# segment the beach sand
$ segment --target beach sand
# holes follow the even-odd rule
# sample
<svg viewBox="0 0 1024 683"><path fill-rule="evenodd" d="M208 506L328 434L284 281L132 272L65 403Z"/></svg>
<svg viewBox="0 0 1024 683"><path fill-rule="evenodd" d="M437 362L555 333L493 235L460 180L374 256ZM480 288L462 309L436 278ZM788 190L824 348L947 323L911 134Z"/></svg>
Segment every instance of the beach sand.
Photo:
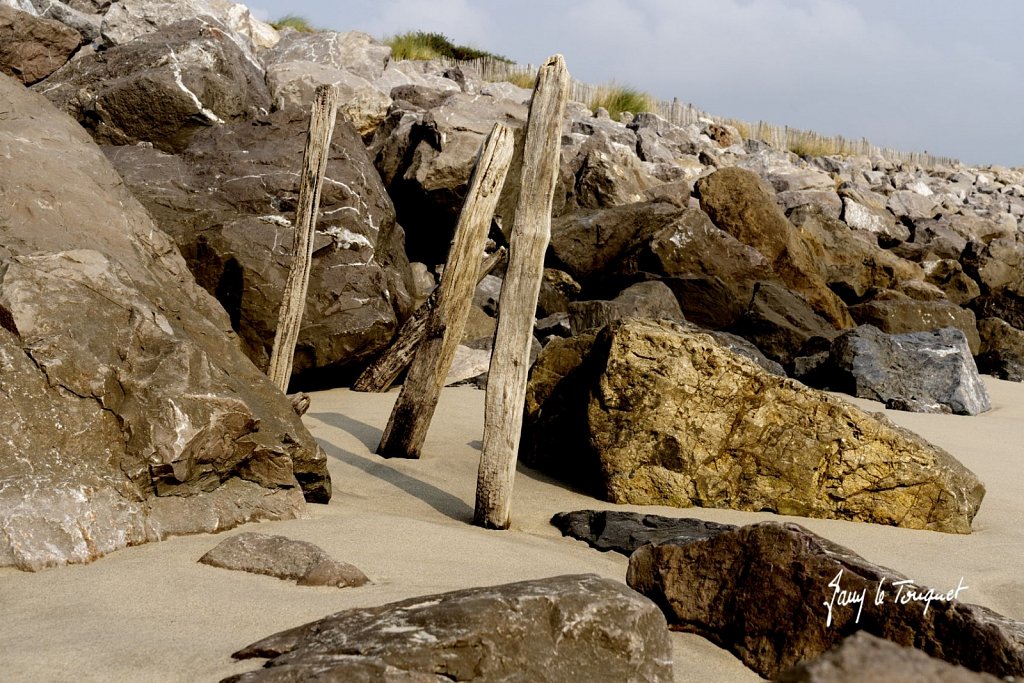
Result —
<svg viewBox="0 0 1024 683"><path fill-rule="evenodd" d="M338 390L315 393L305 422L328 452L335 496L329 506L312 505L306 519L253 524L221 534L184 537L116 552L89 565L58 568L34 574L0 568L0 678L6 681L211 681L260 666L263 660L234 663L229 654L260 638L347 608L376 605L419 595L569 573L593 573L624 581L628 559L616 553L601 553L562 535L548 523L555 512L587 508L615 508L741 524L770 519L795 521L877 563L946 592L963 579L968 588L960 597L1024 621L1024 385L986 378L994 409L977 418L884 411L894 420L950 451L985 482L987 493L971 535L953 535L855 523L720 510L614 506L574 492L529 469L520 467L514 494L512 529L490 532L470 526L483 419L483 392L465 387L444 390L420 461L384 460L372 454L398 392L377 395ZM318 544L335 558L355 564L373 580L373 585L345 589L298 587L291 582L200 565L195 560L225 538L241 531L281 534ZM673 634L676 681L739 681L760 679L728 652L691 634ZM879 404L854 399L863 409L880 410Z"/></svg>

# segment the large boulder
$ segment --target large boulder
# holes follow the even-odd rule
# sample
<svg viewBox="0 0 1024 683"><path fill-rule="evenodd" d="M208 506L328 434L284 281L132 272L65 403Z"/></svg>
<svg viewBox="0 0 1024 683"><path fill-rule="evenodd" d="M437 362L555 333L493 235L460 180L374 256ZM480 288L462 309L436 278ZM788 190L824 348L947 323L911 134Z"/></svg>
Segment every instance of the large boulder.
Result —
<svg viewBox="0 0 1024 683"><path fill-rule="evenodd" d="M65 64L82 42L82 34L57 21L40 17L0 4L0 71L28 85L43 79Z"/></svg>
<svg viewBox="0 0 1024 683"><path fill-rule="evenodd" d="M197 131L219 124L250 118L270 108L270 99L262 72L219 27L199 19L190 19L173 24L128 43L86 55L72 61L33 87L82 124L98 142L119 145L146 141L165 151L182 151Z"/></svg>
<svg viewBox="0 0 1024 683"><path fill-rule="evenodd" d="M819 657L805 661L784 672L775 680L779 683L859 683L865 681L885 680L889 683L916 683L920 681L933 681L943 683L998 683L1001 679L989 674L976 672L961 666L947 663L912 647L902 646L887 640L873 636L864 631L858 631L843 639L838 645Z"/></svg>
<svg viewBox="0 0 1024 683"><path fill-rule="evenodd" d="M435 681L485 681L516 680L544 682L581 681L672 681L671 647L664 617L654 604L618 582L591 575L568 575L414 598L381 606L343 611L256 642L233 654L236 659L261 657L270 659L263 669L230 678L236 683L290 680L376 681L381 680Z"/></svg>
<svg viewBox="0 0 1024 683"><path fill-rule="evenodd" d="M0 75L0 96L8 111L0 120L0 155L20 162L0 165L0 310L4 389L1 393L8 437L0 445L0 564L32 569L70 562L86 562L115 549L176 534L218 531L251 519L292 517L302 512L302 489L310 500L325 502L331 496L325 456L278 389L238 351L224 310L195 282L173 242L158 229L81 127L17 82Z"/></svg>
<svg viewBox="0 0 1024 683"><path fill-rule="evenodd" d="M1024 332L997 318L986 318L979 321L978 326L981 342L980 351L976 359L979 371L1006 380L1020 382L1024 382Z"/></svg>
<svg viewBox="0 0 1024 683"><path fill-rule="evenodd" d="M812 256L796 230L781 211L770 188L753 172L733 167L720 169L698 181L696 188L699 195L702 209L707 212L714 224L740 241L758 250L765 257L779 277L789 288L801 294L816 312L838 329L853 327L853 323L842 301L830 290L818 271Z"/></svg>
<svg viewBox="0 0 1024 683"><path fill-rule="evenodd" d="M978 353L980 346L975 314L971 310L963 308L947 300L921 300L897 291L885 290L874 293L870 299L850 307L850 313L859 325L872 325L887 333L896 334L915 332L929 332L952 326L964 333L972 354Z"/></svg>
<svg viewBox="0 0 1024 683"><path fill-rule="evenodd" d="M199 283L218 299L227 311L249 357L260 367L268 365L289 268L294 235L291 219L297 205L299 173L309 116L304 110L290 108L249 122L209 129L198 135L180 157L137 146L104 148L130 189L150 211L159 226L174 238ZM334 130L321 196L310 283L292 373L320 383L343 381L390 341L400 319L407 315L412 303L406 289L412 278L392 205L352 124L339 119Z"/></svg>
<svg viewBox="0 0 1024 683"><path fill-rule="evenodd" d="M497 121L516 129L524 127L528 114L526 105L505 99L454 92L432 101L423 102L423 108L396 97L396 104L373 141L378 168L396 207L399 222L406 228L409 259L432 265L444 262L454 229L468 190L469 179L480 148ZM514 158L495 217L506 231L511 229L520 166Z"/></svg>
<svg viewBox="0 0 1024 683"><path fill-rule="evenodd" d="M767 522L725 532L708 539L683 544L671 542L641 547L631 556L627 579L628 584L662 606L670 624L700 634L732 652L754 671L771 679L800 662L819 656L859 629L897 644L914 647L951 663L1000 677L1024 675L1024 625L984 608L959 601L959 594L966 586L923 587L909 580L891 570L873 564L851 551L816 535L798 525Z"/></svg>
<svg viewBox="0 0 1024 683"><path fill-rule="evenodd" d="M862 521L968 534L985 489L977 478L945 451L896 426L882 416L872 416L835 397L763 371L756 364L722 348L711 337L665 322L628 320L609 324L588 347L583 337L552 366L543 353L532 370L525 414L523 446L525 462L600 491L609 501L617 503L720 507ZM573 368L573 355L581 359Z"/></svg>
<svg viewBox="0 0 1024 683"><path fill-rule="evenodd" d="M895 399L912 399L925 405L939 405L956 414L976 415L991 409L988 393L980 377L963 332L954 328L944 328L934 331L890 335L869 324L845 333L834 340L831 350L827 388L887 403Z"/></svg>
<svg viewBox="0 0 1024 683"><path fill-rule="evenodd" d="M831 341L839 332L813 310L803 298L778 283L769 281L756 283L748 306L729 329L735 333L753 343L764 355L785 367L790 366L797 357L808 355L829 347Z"/></svg>

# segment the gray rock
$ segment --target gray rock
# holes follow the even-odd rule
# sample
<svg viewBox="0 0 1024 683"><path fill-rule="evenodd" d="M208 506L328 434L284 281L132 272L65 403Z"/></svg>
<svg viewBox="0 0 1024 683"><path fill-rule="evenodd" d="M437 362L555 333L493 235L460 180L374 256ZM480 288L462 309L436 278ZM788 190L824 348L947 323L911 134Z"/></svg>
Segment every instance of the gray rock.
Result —
<svg viewBox="0 0 1024 683"><path fill-rule="evenodd" d="M473 304L481 309L489 315L494 316L497 314L501 290L503 281L500 277L488 274L481 279L474 292Z"/></svg>
<svg viewBox="0 0 1024 683"><path fill-rule="evenodd" d="M69 28L76 31L87 41L96 41L100 36L100 18L95 12L84 7L75 7L73 3L65 3L58 0L34 0L35 8L38 12L38 16L60 22Z"/></svg>
<svg viewBox="0 0 1024 683"><path fill-rule="evenodd" d="M0 71L19 80L26 85L30 85L46 77L65 64L82 42L81 34L57 21L39 17L0 4Z"/></svg>
<svg viewBox="0 0 1024 683"><path fill-rule="evenodd" d="M948 327L955 327L964 333L972 354L979 352L980 340L977 331L975 313L946 300L924 300L916 299L896 291L877 292L871 299L850 307L850 313L859 325L872 325L889 334L900 334L914 332L930 332Z"/></svg>
<svg viewBox="0 0 1024 683"><path fill-rule="evenodd" d="M239 683L304 679L360 681L378 680L360 672L370 663L398 674L389 680L497 681L516 680L544 682L583 681L672 681L671 648L664 617L653 603L615 581L591 575L568 575L415 598L378 607L348 610L264 639L233 654L236 659L268 657L266 668L227 679Z"/></svg>
<svg viewBox="0 0 1024 683"><path fill-rule="evenodd" d="M594 300L573 302L569 304L569 313L571 333L575 335L602 328L610 322L628 317L654 319L665 319L677 322L684 322L682 311L671 289L661 281L648 281L635 284L622 291L614 300L608 301Z"/></svg>
<svg viewBox="0 0 1024 683"><path fill-rule="evenodd" d="M911 592L924 597L930 589L911 581L901 587L892 585L907 578L872 562L795 524L765 522L725 532L706 540L683 544L667 543L643 546L631 556L627 583L662 606L670 624L701 635L731 651L758 674L772 679L801 662L823 654L857 629L900 645L913 646L951 663L1000 677L1024 675L1024 624L982 607L959 601L957 586L930 587L943 599L930 602L926 611L923 600L904 600ZM833 581L850 595L864 591L864 603L839 603ZM853 680L894 680L887 675ZM942 680L926 677L914 680Z"/></svg>
<svg viewBox="0 0 1024 683"><path fill-rule="evenodd" d="M349 564L335 560L319 547L311 543L293 540L283 536L246 532L224 540L201 557L198 561L214 567L271 576L285 580L295 581L302 586L330 586L339 588L364 585L370 581L360 570Z"/></svg>
<svg viewBox="0 0 1024 683"><path fill-rule="evenodd" d="M598 130L583 143L576 157L568 163L568 170L572 173L571 203L577 207L593 209L627 205L644 200L646 191L660 183L645 168L636 154L635 140L626 144L617 143L603 130ZM630 130L622 128L630 137L634 137Z"/></svg>
<svg viewBox="0 0 1024 683"><path fill-rule="evenodd" d="M936 331L889 335L870 325L863 325L836 338L832 344L830 388L860 397L885 402L895 399L908 399L925 405L936 404L945 406L955 414L976 415L991 409L990 400L962 331L954 328L944 328ZM913 408L915 403L904 403L900 409Z"/></svg>
<svg viewBox="0 0 1024 683"><path fill-rule="evenodd" d="M603 551L614 551L629 556L639 547L648 543L658 543L672 541L681 544L714 537L720 533L736 529L735 525L714 523L692 518L678 518L630 512L606 510L578 510L580 511L557 513L550 522L565 535L584 541L594 548Z"/></svg>
<svg viewBox="0 0 1024 683"><path fill-rule="evenodd" d="M180 157L138 147L105 148L130 189L150 211L159 226L176 240L197 280L224 305L247 354L258 367L267 367L274 338L294 237L291 222L297 204L298 178L309 115L304 110L286 109L249 123L221 126L199 133ZM408 314L413 300L406 289L412 280L394 210L357 133L340 117L334 131L320 202L310 284L292 372L322 386L343 381L389 343L400 318Z"/></svg>
<svg viewBox="0 0 1024 683"><path fill-rule="evenodd" d="M9 113L0 119L0 142L20 163L0 165L0 314L3 324L3 392L8 440L0 445L0 564L28 569L91 560L116 549L176 534L219 531L252 519L293 517L303 510L301 485L309 499L326 503L331 494L325 455L293 412L287 398L239 352L223 309L195 283L174 243L155 225L81 127L18 82L0 74L0 97Z"/></svg>
<svg viewBox="0 0 1024 683"><path fill-rule="evenodd" d="M491 356L491 351L487 349L475 349L462 345L458 345L452 363L444 380L444 385L449 386L477 378L488 373Z"/></svg>
<svg viewBox="0 0 1024 683"><path fill-rule="evenodd" d="M553 335L559 337L567 337L572 334L569 313L565 312L559 312L538 320L535 325L535 332L538 337L542 339Z"/></svg>
<svg viewBox="0 0 1024 683"><path fill-rule="evenodd" d="M986 318L979 321L978 326L981 342L980 352L976 359L979 371L1008 381L1024 382L1024 332L997 318Z"/></svg>
<svg viewBox="0 0 1024 683"><path fill-rule="evenodd" d="M827 347L839 332L813 310L802 297L780 285L771 281L756 283L750 304L730 331L752 342L764 355L785 367L791 364L794 359Z"/></svg>
<svg viewBox="0 0 1024 683"><path fill-rule="evenodd" d="M261 59L268 68L283 63L300 61L319 64L341 71L347 71L372 82L382 76L390 58L390 48L365 33L354 31L340 33L332 31L303 32L291 31L283 34L280 41L272 48L261 53Z"/></svg>
<svg viewBox="0 0 1024 683"><path fill-rule="evenodd" d="M885 681L889 683L917 683L921 681L932 681L936 683L998 683L1001 679L988 674L975 672L962 666L952 665L912 647L905 647L858 630L827 652L816 658L803 662L784 672L775 680L779 683L858 683L870 681Z"/></svg>
<svg viewBox="0 0 1024 683"><path fill-rule="evenodd" d="M223 39L223 31L212 24L193 19L174 24L127 44L117 46L73 60L33 88L79 121L101 143L130 144L145 140L166 151L182 151L197 131L219 124L248 118L270 108L270 99L261 70L249 62L244 54L233 42Z"/></svg>

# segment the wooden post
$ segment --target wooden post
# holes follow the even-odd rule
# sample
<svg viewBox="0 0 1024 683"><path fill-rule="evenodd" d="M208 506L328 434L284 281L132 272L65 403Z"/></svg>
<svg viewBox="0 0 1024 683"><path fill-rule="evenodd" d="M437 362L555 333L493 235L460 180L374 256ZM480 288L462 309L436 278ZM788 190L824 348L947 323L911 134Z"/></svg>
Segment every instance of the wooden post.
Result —
<svg viewBox="0 0 1024 683"><path fill-rule="evenodd" d="M523 160L521 188L511 235L509 262L499 301L499 316L486 393L483 447L478 475L474 523L487 528L506 529L510 522L511 495L520 438L525 400L529 355L537 303L542 280L544 257L550 237L552 202L559 166L561 129L569 88L569 76L562 55L554 55L541 67L530 108Z"/></svg>
<svg viewBox="0 0 1024 683"><path fill-rule="evenodd" d="M336 119L338 91L335 85L320 85L316 90L304 151L302 168L300 176L298 206L294 226L295 230L291 265L285 287L268 372L269 377L283 392L287 391L293 365L294 351L298 338L305 305L312 262L314 235L323 180L329 155L329 147Z"/></svg>
<svg viewBox="0 0 1024 683"><path fill-rule="evenodd" d="M405 322L400 329L394 342L360 374L351 387L354 391L379 393L387 390L406 366L411 362L417 347L426 334L427 322L435 309L440 288L435 288L428 298ZM506 256L507 250L503 246L485 258L479 269L477 283L492 271Z"/></svg>
<svg viewBox="0 0 1024 683"><path fill-rule="evenodd" d="M470 181L469 191L458 222L446 265L440 282L436 308L428 320L423 340L418 348L377 450L378 454L388 457L418 458L447 373L464 330L478 278L480 258L514 150L514 136L510 129L499 123L495 125L487 139Z"/></svg>

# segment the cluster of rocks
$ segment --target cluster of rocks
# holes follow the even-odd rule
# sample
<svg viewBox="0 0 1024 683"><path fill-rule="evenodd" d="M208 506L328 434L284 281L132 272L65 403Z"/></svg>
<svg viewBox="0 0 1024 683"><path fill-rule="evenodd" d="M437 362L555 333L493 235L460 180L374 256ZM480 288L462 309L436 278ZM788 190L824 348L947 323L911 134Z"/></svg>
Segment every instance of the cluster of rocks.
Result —
<svg viewBox="0 0 1024 683"><path fill-rule="evenodd" d="M617 551L630 557L626 583L661 606L671 627L697 633L734 653L745 664L766 679L792 681L841 681L866 679L853 665L878 657L869 667L885 680L998 680L1024 674L1024 624L979 606L960 602L958 585L942 590L920 586L894 570L874 564L851 551L797 525L768 522L741 527L635 513L583 510L556 515L552 522L565 533L598 549ZM845 598L863 594L863 602Z"/></svg>

